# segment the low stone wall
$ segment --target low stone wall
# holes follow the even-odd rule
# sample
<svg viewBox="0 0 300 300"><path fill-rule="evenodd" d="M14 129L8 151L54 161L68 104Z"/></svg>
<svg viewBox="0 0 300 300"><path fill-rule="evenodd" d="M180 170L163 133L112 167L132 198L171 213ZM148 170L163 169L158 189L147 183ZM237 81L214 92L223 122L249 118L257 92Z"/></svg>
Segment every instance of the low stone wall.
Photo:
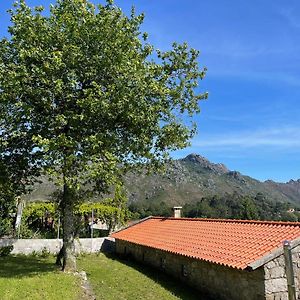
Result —
<svg viewBox="0 0 300 300"><path fill-rule="evenodd" d="M155 267L174 277L176 277L190 285L210 295L215 299L242 300L240 299L255 300L265 299L264 276L264 270L262 267L252 271L244 271L198 260L183 256L170 253L156 249L145 247L116 239L116 252L133 258L136 260Z"/></svg>
<svg viewBox="0 0 300 300"><path fill-rule="evenodd" d="M23 254L27 255L36 252L41 252L44 248L51 253L54 254L58 253L62 246L62 239L0 239L0 248L6 246L12 245L14 246L12 254ZM114 239L110 238L92 238L94 239L86 238L81 239L75 239L75 249L76 253L95 253L100 251L107 252L114 252Z"/></svg>

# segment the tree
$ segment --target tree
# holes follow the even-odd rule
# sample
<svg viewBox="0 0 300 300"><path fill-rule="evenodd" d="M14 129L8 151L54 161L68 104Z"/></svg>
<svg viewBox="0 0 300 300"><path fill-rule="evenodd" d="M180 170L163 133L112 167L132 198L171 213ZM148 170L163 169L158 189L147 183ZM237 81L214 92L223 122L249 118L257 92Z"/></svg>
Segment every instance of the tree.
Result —
<svg viewBox="0 0 300 300"><path fill-rule="evenodd" d="M200 70L197 63L198 51L191 49L185 44L174 44L170 51L155 50L147 41L147 34L139 33L144 16L135 14L133 9L130 17L123 14L121 10L110 1L97 7L85 0L58 0L55 5L51 6L49 15L44 15L42 6L31 9L21 0L11 11L12 26L9 28L10 38L2 40L0 46L0 82L1 138L10 148L0 155L5 156L13 152L20 154L22 158L29 162L27 165L50 175L56 183L62 185L62 197L60 203L63 216L63 270L76 270L76 263L74 253L74 208L81 198L95 192L106 192L108 187L121 181L121 174L131 168L139 166L156 167L167 158L169 151L185 147L195 132L195 125L186 120L199 110L198 101L207 97L206 93L195 93L199 80L205 76L206 69ZM20 140L19 144L13 145L14 138Z"/></svg>
<svg viewBox="0 0 300 300"><path fill-rule="evenodd" d="M25 193L28 185L32 182L31 177L37 174L36 171L35 165L30 163L31 155L24 155L20 140L17 136L11 136L8 140L7 135L7 130L4 131L4 126L2 111L0 111L0 185L0 236L5 235L11 235L14 233L13 228L15 219L14 214L16 211L16 205L18 201L18 197ZM5 120L9 122L6 130L11 124L9 120ZM17 144L20 149L15 149Z"/></svg>
<svg viewBox="0 0 300 300"><path fill-rule="evenodd" d="M257 219L259 218L256 205L255 204L251 197L248 197L246 196L242 198L242 209L241 216L242 214L242 219Z"/></svg>
<svg viewBox="0 0 300 300"><path fill-rule="evenodd" d="M13 230L13 219L12 214L14 211L15 202L14 195L12 191L9 187L0 184L0 237L4 235L11 235Z"/></svg>

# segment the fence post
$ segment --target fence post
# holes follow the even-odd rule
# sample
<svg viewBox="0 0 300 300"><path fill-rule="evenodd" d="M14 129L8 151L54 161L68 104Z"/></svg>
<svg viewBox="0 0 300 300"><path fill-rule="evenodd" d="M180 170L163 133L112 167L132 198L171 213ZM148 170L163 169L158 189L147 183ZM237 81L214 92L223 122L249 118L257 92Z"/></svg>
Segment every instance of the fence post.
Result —
<svg viewBox="0 0 300 300"><path fill-rule="evenodd" d="M285 264L285 268L287 280L288 290L288 294L289 300L296 300L296 294L295 285L294 274L292 258L290 241L284 241L283 244L284 254Z"/></svg>
<svg viewBox="0 0 300 300"><path fill-rule="evenodd" d="M93 238L93 232L94 218L94 209L92 209L92 213L91 228L91 238Z"/></svg>
<svg viewBox="0 0 300 300"><path fill-rule="evenodd" d="M92 214L91 229L91 252L93 252L93 232L94 218L94 209L92 209Z"/></svg>
<svg viewBox="0 0 300 300"><path fill-rule="evenodd" d="M60 214L59 212L58 222L58 226L57 239L61 238L60 237Z"/></svg>
<svg viewBox="0 0 300 300"><path fill-rule="evenodd" d="M17 231L17 239L21 238L20 237L20 233L21 227L22 216L24 205L24 204L20 197L17 197L17 211L15 224L15 228Z"/></svg>

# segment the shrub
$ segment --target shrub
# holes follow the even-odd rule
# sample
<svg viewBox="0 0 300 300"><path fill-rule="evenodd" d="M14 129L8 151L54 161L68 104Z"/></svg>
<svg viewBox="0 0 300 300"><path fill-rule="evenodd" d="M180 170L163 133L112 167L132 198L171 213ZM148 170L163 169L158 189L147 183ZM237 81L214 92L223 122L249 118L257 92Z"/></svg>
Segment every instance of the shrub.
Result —
<svg viewBox="0 0 300 300"><path fill-rule="evenodd" d="M46 258L50 256L50 251L45 247L43 247L43 249L39 251L34 251L29 255L35 257L39 257Z"/></svg>
<svg viewBox="0 0 300 300"><path fill-rule="evenodd" d="M0 257L7 256L11 253L13 249L13 245L9 245L11 246L5 246L0 248Z"/></svg>
<svg viewBox="0 0 300 300"><path fill-rule="evenodd" d="M50 252L45 246L41 251L40 255L42 258L46 258L50 256Z"/></svg>

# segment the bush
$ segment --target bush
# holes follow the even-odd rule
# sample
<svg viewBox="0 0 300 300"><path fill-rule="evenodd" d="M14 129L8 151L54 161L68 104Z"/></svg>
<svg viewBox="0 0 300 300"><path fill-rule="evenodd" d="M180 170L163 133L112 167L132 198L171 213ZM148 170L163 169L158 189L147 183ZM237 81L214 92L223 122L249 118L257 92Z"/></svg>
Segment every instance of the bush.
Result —
<svg viewBox="0 0 300 300"><path fill-rule="evenodd" d="M13 249L13 245L8 246L2 247L0 249L0 257L7 256L11 253Z"/></svg>
<svg viewBox="0 0 300 300"><path fill-rule="evenodd" d="M50 252L45 246L41 251L40 257L41 256L42 258L46 258L50 256Z"/></svg>
<svg viewBox="0 0 300 300"><path fill-rule="evenodd" d="M30 255L30 256L37 257L45 258L49 257L51 253L50 252L46 247L42 247L44 248L40 251L33 251Z"/></svg>

